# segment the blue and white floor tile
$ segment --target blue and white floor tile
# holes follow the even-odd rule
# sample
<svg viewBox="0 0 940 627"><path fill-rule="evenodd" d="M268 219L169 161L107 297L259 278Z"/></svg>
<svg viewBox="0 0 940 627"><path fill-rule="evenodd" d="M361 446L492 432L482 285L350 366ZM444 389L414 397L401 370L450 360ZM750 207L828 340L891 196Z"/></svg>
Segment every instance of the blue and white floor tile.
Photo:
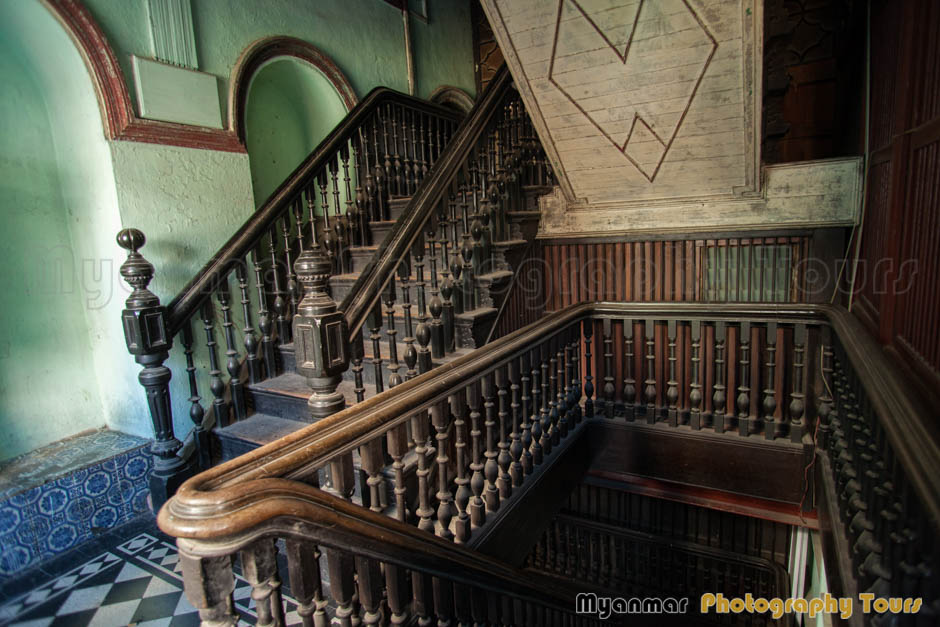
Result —
<svg viewBox="0 0 940 627"><path fill-rule="evenodd" d="M199 625L198 613L184 595L178 554L175 545L155 531L141 533L28 590L23 591L0 606L0 625L15 627L48 627L52 626L97 627L185 627ZM252 625L257 619L249 583L236 574L236 586L233 596L241 624ZM285 594L286 625L300 625L296 601Z"/></svg>

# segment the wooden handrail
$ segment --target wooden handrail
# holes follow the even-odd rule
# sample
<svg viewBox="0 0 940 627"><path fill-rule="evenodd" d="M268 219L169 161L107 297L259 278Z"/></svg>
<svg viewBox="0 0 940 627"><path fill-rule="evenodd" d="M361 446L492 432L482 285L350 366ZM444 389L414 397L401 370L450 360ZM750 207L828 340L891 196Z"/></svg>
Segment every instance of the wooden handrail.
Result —
<svg viewBox="0 0 940 627"><path fill-rule="evenodd" d="M217 252L168 305L168 324L170 335L175 335L222 279L232 272L236 265L277 220L289 201L299 193L309 177L325 166L328 160L335 155L353 132L381 105L387 103L397 103L406 105L412 109L455 121L462 117L453 110L383 87L378 87L369 92L268 198L265 202Z"/></svg>
<svg viewBox="0 0 940 627"><path fill-rule="evenodd" d="M318 489L302 483L280 479L261 479L246 484L241 488L258 496L231 517L233 524L206 542L200 537L180 540L180 549L195 551L201 556L226 555L245 547L263 536L294 537L321 545L343 549L355 547L356 556L363 556L417 570L423 573L503 594L509 593L515 598L568 612L573 611L575 591L566 588L547 577L532 576L491 557L420 530L410 525L373 512ZM277 521L274 526L262 530L251 523L256 520ZM258 533L245 533L232 540L232 536L256 528Z"/></svg>
<svg viewBox="0 0 940 627"><path fill-rule="evenodd" d="M822 305L757 304L737 305L690 303L619 303L600 302L574 305L551 314L539 321L402 384L383 394L375 396L260 448L206 471L184 483L160 513L161 529L177 537L209 537L227 524L222 521L228 514L246 506L253 496L244 489L247 482L270 477L301 478L336 456L352 450L388 429L395 421L403 421L418 410L446 396L448 391L469 379L490 371L535 343L570 324L591 316L608 317L664 318L680 315L687 319L732 320L748 316L766 316L778 320L821 322L831 309Z"/></svg>
<svg viewBox="0 0 940 627"><path fill-rule="evenodd" d="M458 128L454 137L436 164L432 172L420 186L404 212L369 263L361 273L339 307L343 311L350 337L354 337L365 321L367 315L380 297L387 284L393 277L398 264L420 235L423 226L436 210L437 202L448 188L461 167L465 164L472 149L480 136L499 109L503 96L513 82L505 64L489 84L487 90Z"/></svg>
<svg viewBox="0 0 940 627"><path fill-rule="evenodd" d="M843 343L852 365L862 380L885 429L889 441L935 525L940 521L940 438L930 417L935 415L918 403L908 384L891 370L881 348L871 341L854 317L843 309L826 305L796 304L611 303L601 302L573 305L427 373L242 456L204 472L184 483L171 501L160 511L160 527L173 536L210 538L219 533L232 531L225 517L247 506L254 497L247 488L250 481L273 477L298 478L388 429L390 425L446 396L448 391L463 381L494 369L538 340L587 317L663 318L681 316L686 319L733 320L751 316L796 322L829 323Z"/></svg>

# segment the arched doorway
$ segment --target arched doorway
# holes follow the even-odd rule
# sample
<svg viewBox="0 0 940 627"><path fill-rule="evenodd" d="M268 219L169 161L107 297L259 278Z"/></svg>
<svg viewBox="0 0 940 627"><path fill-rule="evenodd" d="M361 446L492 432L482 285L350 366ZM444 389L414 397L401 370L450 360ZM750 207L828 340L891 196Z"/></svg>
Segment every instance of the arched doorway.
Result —
<svg viewBox="0 0 940 627"><path fill-rule="evenodd" d="M267 198L340 121L347 113L346 105L331 82L318 70L303 60L293 57L278 57L263 65L251 79L245 110L245 144L248 152L256 206L261 206Z"/></svg>
<svg viewBox="0 0 940 627"><path fill-rule="evenodd" d="M258 40L245 49L233 70L229 100L229 118L232 129L248 150L256 206L260 206L294 169L357 103L357 97L348 79L329 57L310 43L291 37L274 37Z"/></svg>

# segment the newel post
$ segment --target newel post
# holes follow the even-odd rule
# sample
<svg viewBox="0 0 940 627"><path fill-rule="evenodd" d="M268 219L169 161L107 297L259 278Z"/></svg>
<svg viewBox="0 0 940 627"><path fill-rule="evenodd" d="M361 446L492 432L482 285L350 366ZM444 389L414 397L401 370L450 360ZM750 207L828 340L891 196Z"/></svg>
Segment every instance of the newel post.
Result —
<svg viewBox="0 0 940 627"><path fill-rule="evenodd" d="M117 243L128 252L127 258L120 268L121 275L133 289L125 304L122 314L123 329L128 350L143 368L138 377L146 392L154 433L154 441L150 449L154 459L154 467L150 480L151 497L154 509L158 510L192 472L189 463L177 455L182 443L174 437L171 400L168 385L172 375L170 369L163 365L173 342L167 328L166 309L147 287L154 276L154 267L138 251L146 242L144 234L136 229L124 229L117 235Z"/></svg>
<svg viewBox="0 0 940 627"><path fill-rule="evenodd" d="M293 320L293 333L296 361L296 371L306 377L313 392L308 402L310 412L313 422L345 408L345 397L336 390L343 373L347 368L349 360L346 338L348 334L344 317L327 290L332 264L314 238L314 243L300 254L294 265L296 275L303 288L304 294Z"/></svg>

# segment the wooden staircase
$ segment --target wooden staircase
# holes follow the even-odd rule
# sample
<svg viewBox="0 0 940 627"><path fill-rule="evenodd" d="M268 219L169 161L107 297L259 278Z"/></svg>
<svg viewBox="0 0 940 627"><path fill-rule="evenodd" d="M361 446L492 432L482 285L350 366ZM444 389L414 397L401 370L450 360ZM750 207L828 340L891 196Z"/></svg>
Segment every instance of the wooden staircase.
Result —
<svg viewBox="0 0 940 627"><path fill-rule="evenodd" d="M311 391L307 379L296 373L294 343L290 342L278 345L278 375L246 386L246 398L250 414L247 419L216 427L212 433L212 454L214 462L226 461L280 438L313 422L307 404ZM431 361L433 368L454 360L483 345L496 322L500 306L508 294L517 268L528 245L534 240L538 225L538 197L549 192L552 187L545 185L530 185L523 188L524 208L508 214L509 228L508 239L493 242L494 268L473 278L482 302L479 307L456 315L458 328L470 331L455 334L455 350ZM330 280L331 297L338 302L343 299L380 248L381 244L409 205L411 197L395 197L389 201L391 221L371 221L368 226L371 244L349 247L346 252L353 272L333 275ZM364 344L362 375L366 398L376 395L376 362L384 374L389 368L387 323L380 339L381 350L377 361L370 341ZM405 308L400 302L392 306L396 335L396 346L402 380L410 378L404 357L408 348ZM354 374L351 369L345 372L337 390L345 396L347 408L357 403ZM416 304L412 303L412 332L418 321ZM445 279L445 270L438 269L438 283ZM412 271L409 284L415 285L417 278ZM387 320L387 310L383 305L383 314Z"/></svg>

